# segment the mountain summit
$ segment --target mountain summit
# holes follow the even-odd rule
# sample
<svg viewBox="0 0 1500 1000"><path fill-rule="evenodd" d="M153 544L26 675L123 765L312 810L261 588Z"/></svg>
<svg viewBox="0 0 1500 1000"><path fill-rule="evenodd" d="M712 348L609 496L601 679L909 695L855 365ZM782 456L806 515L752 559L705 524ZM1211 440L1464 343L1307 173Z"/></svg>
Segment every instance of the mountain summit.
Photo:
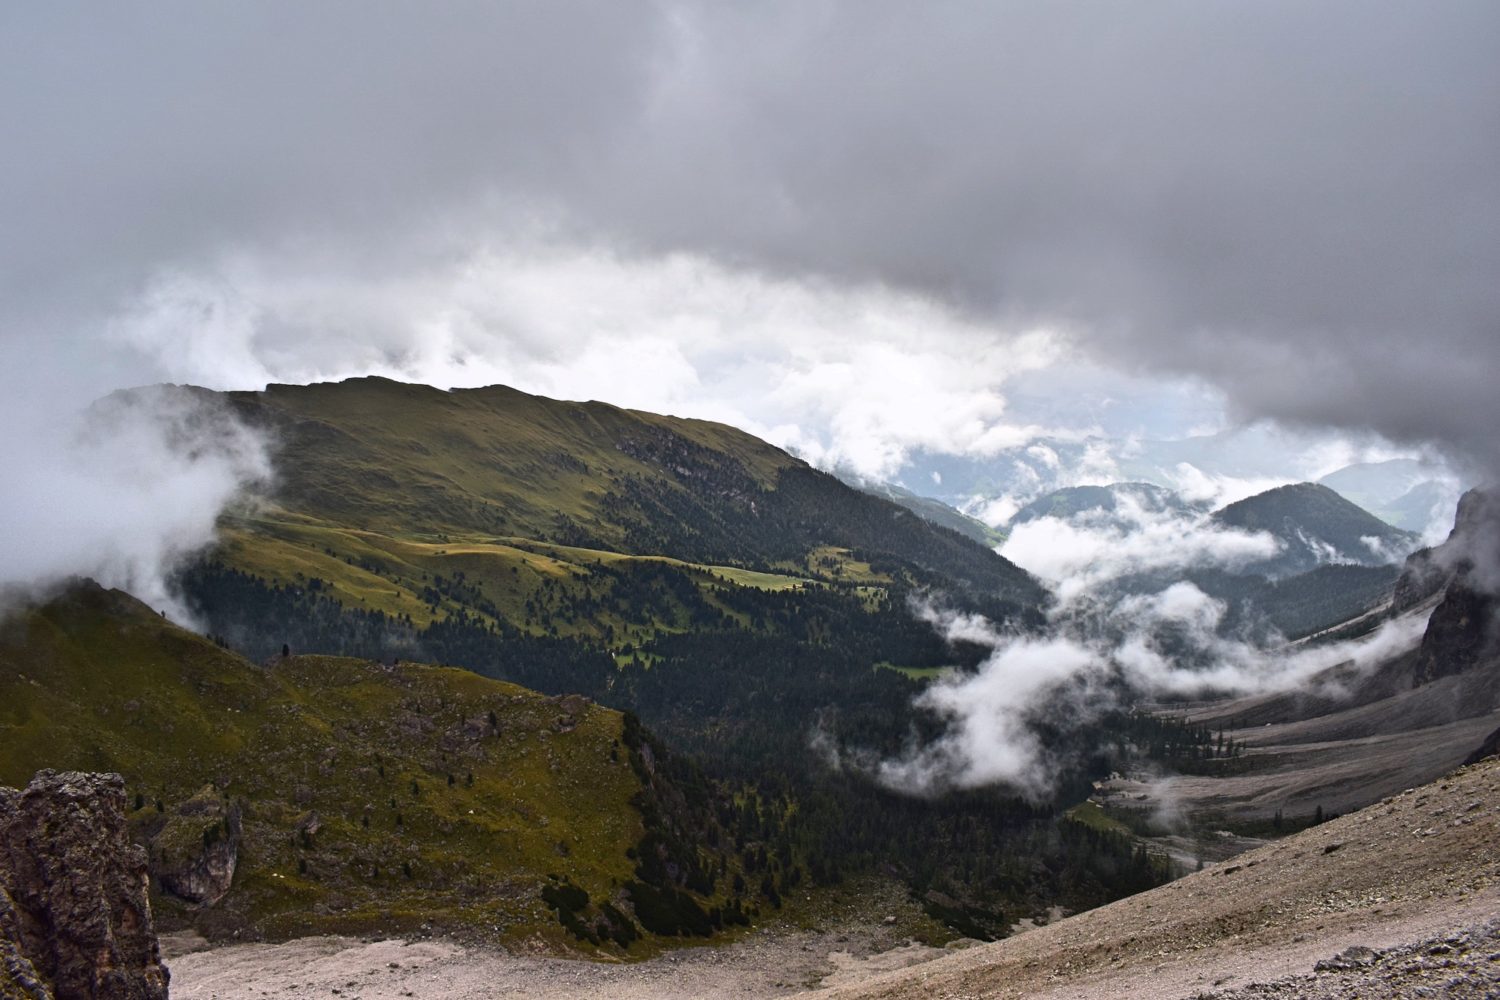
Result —
<svg viewBox="0 0 1500 1000"><path fill-rule="evenodd" d="M1268 532L1282 544L1279 555L1255 566L1254 570L1275 577L1302 573L1324 564L1376 566L1398 562L1417 544L1417 536L1387 524L1325 486L1310 482L1278 487L1223 507L1212 516L1219 524L1244 530Z"/></svg>

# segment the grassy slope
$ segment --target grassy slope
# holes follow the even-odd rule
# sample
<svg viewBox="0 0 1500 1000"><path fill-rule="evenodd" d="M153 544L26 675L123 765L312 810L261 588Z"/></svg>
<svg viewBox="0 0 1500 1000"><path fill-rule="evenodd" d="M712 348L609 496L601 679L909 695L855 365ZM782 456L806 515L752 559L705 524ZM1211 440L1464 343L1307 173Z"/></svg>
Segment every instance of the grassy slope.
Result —
<svg viewBox="0 0 1500 1000"><path fill-rule="evenodd" d="M283 437L280 461L289 506L341 523L397 535L493 533L542 538L554 530L558 514L573 518L608 542L623 544L623 534L599 506L605 488L629 475L660 478L656 465L619 449L618 443L666 430L729 457L761 487L773 486L779 470L801 463L775 448L730 426L624 410L607 404L554 401L501 386L449 392L372 377L304 387L272 385L263 393L229 393L236 406L276 428Z"/></svg>
<svg viewBox="0 0 1500 1000"><path fill-rule="evenodd" d="M0 783L23 785L40 766L119 771L147 805L131 817L136 834L148 842L183 802L198 794L244 803L244 838L233 893L197 920L209 932L237 929L273 936L322 931L401 930L426 922L477 928L510 940L538 935L557 946L572 942L538 896L550 872L565 875L597 900L616 897L635 867L626 854L644 835L641 815L630 801L642 788L621 740L622 716L579 700L556 700L461 670L405 664L392 668L332 657L294 657L264 670L163 619L125 595L89 586L5 621L0 639ZM314 814L322 828L304 841L294 832ZM181 907L159 899L169 922Z"/></svg>
<svg viewBox="0 0 1500 1000"><path fill-rule="evenodd" d="M810 580L865 586L873 606L897 576L906 584L910 570L871 567L870 555L851 546L881 547L887 539L939 574L977 574L986 592L1014 591L1026 603L1041 599L1039 589L1015 567L970 541L902 515L905 510L848 489L767 443L725 425L532 396L502 386L449 392L373 378L310 386L270 386L264 393L232 393L224 397L248 419L270 430L279 448L273 501L226 521L220 557L226 564L282 585L327 580L344 606L408 617L417 628L460 610L506 621L526 632L598 639L610 628L617 647L672 627L670 622L634 621L606 614L584 622L554 615L528 623L526 605L544 586L575 591L594 566L644 558L687 568L712 605L711 588L727 584L781 590L807 586ZM450 579L462 572L468 592L435 596L428 588L438 574Z"/></svg>

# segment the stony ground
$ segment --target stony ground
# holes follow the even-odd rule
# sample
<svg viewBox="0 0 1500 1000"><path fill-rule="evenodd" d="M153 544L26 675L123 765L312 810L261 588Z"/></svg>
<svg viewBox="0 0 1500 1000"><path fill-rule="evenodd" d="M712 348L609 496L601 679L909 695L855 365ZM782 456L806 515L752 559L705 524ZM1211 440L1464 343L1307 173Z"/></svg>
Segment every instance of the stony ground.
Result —
<svg viewBox="0 0 1500 1000"><path fill-rule="evenodd" d="M822 998L1139 998L1145 1000L1285 998L1500 997L1500 760L1493 759L1212 867L1160 889L986 945L943 949L904 942L904 918L888 926L880 912L848 913L819 930L763 929L725 947L682 950L632 965L588 963L467 948L452 943L311 939L279 945L246 945L172 956L172 995L180 1000L250 1000L263 997L468 998L515 996L559 998L779 997L815 988Z"/></svg>
<svg viewBox="0 0 1500 1000"><path fill-rule="evenodd" d="M373 941L334 937L308 938L277 944L245 944L211 949L193 934L165 939L174 1000L248 1000L265 997L304 997L382 1000L413 996L464 1000L483 997L616 998L779 997L822 985L853 983L946 953L949 949L916 943L914 936L929 940L943 932L894 882L868 881L826 894L813 911L793 912L730 943L680 949L634 964L586 961L468 946L445 940Z"/></svg>
<svg viewBox="0 0 1500 1000"><path fill-rule="evenodd" d="M1483 925L1383 951L1357 945L1316 964L1312 972L1239 988L1199 993L1197 1000L1393 1000L1397 998L1422 997L1484 1000L1500 996L1500 920L1492 920Z"/></svg>
<svg viewBox="0 0 1500 1000"><path fill-rule="evenodd" d="M820 994L829 998L956 998L987 997L1158 998L1290 996L1397 996L1494 995L1485 978L1495 976L1494 922L1500 919L1500 760L1492 759L1426 786L1400 793L1375 805L1234 858L1166 886L1016 937ZM1327 963L1352 948L1371 950L1379 960L1342 969ZM1450 938L1466 943L1464 951L1431 952ZM1443 992L1445 979L1459 977L1468 993ZM1388 993L1374 992L1376 983L1389 983Z"/></svg>

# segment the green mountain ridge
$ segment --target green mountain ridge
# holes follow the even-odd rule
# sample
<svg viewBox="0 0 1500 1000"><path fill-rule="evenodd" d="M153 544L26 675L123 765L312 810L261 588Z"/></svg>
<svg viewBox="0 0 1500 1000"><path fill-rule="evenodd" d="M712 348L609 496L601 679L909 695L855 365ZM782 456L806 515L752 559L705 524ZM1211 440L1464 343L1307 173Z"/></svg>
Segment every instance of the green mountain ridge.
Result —
<svg viewBox="0 0 1500 1000"><path fill-rule="evenodd" d="M250 423L266 429L278 444L276 506L269 519L300 525L335 526L417 541L522 538L587 549L833 579L825 548L843 549L836 562L883 558L914 579L960 586L1026 604L1042 599L1042 591L1026 574L986 548L919 519L898 505L862 494L760 440L726 425L625 410L603 403L560 402L502 387L445 391L375 378L305 386L270 386L262 393L228 393L220 397Z"/></svg>

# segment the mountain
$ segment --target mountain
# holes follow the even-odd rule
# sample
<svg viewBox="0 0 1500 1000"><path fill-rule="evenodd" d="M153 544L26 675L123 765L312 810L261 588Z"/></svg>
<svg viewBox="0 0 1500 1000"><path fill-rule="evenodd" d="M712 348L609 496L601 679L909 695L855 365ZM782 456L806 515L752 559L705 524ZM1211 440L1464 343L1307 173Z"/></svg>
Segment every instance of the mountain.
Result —
<svg viewBox="0 0 1500 1000"><path fill-rule="evenodd" d="M1389 523L1400 528L1416 532L1422 532L1451 518L1456 508L1459 489L1454 483L1442 481L1426 481L1413 486L1410 490L1388 503L1370 509Z"/></svg>
<svg viewBox="0 0 1500 1000"><path fill-rule="evenodd" d="M1290 548L1274 559L1231 570L1209 567L1181 567L1128 574L1100 587L1103 595L1156 594L1183 580L1227 605L1220 627L1221 634L1243 636L1300 638L1352 619L1388 601L1400 569L1389 563L1370 565L1339 555L1340 562L1319 562L1307 559L1303 540L1327 521L1318 505L1287 502L1285 494L1267 495L1260 503L1276 506L1290 521L1280 524L1281 532L1295 538ZM1103 486L1070 487L1054 491L1021 508L1010 521L1012 528L1047 518L1069 521L1087 529L1109 529L1126 536L1141 528L1142 522L1166 524L1176 531L1187 532L1200 528L1207 512L1202 504L1186 501L1172 491L1147 483L1120 483ZM1230 511L1228 520L1240 515L1253 520L1257 505L1246 502ZM1389 527L1367 517L1354 521L1358 528L1391 533ZM1362 543L1356 555L1368 560L1373 552Z"/></svg>
<svg viewBox="0 0 1500 1000"><path fill-rule="evenodd" d="M176 585L208 634L257 662L276 661L280 651L446 663L555 696L576 694L633 714L742 801L762 801L764 808L739 807L726 821L772 824L748 839L762 896L773 900L796 885L832 886L851 873L893 872L940 918L974 936L1003 934L1006 914L1095 905L1166 877L1126 836L1098 836L1065 821L1051 805L1024 801L1012 790L991 787L920 801L879 785L867 762L900 753L915 734L935 739L942 723L913 706L927 679L949 668L973 669L987 653L982 644L947 642L909 608L919 598L985 616L1002 628L1028 632L1045 626L1044 588L989 548L886 500L859 492L750 436L721 425L531 396L501 387L448 392L374 378L227 395L187 389L208 405L227 406L278 444L274 484L255 504L225 516L221 544L181 571ZM1080 799L1105 764L1089 751L1101 722L1061 746L1060 802Z"/></svg>
<svg viewBox="0 0 1500 1000"><path fill-rule="evenodd" d="M1082 514L1098 515L1105 514L1111 515L1125 506L1136 508L1149 515L1169 512L1189 513L1199 509L1172 491L1149 483L1116 483L1102 486L1078 486L1059 489L1032 501L1019 509L1009 522L1013 526L1046 517L1052 517L1066 520ZM1130 528L1134 522L1122 516L1105 518L1111 523Z"/></svg>
<svg viewBox="0 0 1500 1000"><path fill-rule="evenodd" d="M847 564L875 562L914 582L933 581L1020 603L1036 602L1041 591L1027 575L980 544L930 524L897 504L861 493L750 435L724 425L624 410L607 404L560 402L502 387L446 391L374 378L308 386L270 386L262 393L227 393L223 399L250 423L266 429L278 443L276 509L268 516L283 537L294 529L337 528L426 543L464 541L469 557L517 538L633 556L655 556L797 576L840 579Z"/></svg>
<svg viewBox="0 0 1500 1000"><path fill-rule="evenodd" d="M551 698L461 669L293 655L260 667L170 622L121 592L83 583L48 603L10 614L0 626L0 784L25 784L40 766L116 771L124 776L131 836L147 849L158 926L192 925L209 937L251 939L317 933L405 933L427 924L466 934L623 952L636 937L708 932L765 903L741 878L742 857L726 848L741 832L720 826L721 803L633 720L577 697Z"/></svg>
<svg viewBox="0 0 1500 1000"><path fill-rule="evenodd" d="M1412 606L1436 594L1442 597L1429 621L1413 679L1418 684L1461 673L1500 658L1500 600L1496 596L1500 583L1500 493L1476 489L1466 492L1459 502L1453 530L1443 544L1413 553L1407 560L1392 601L1399 607Z"/></svg>
<svg viewBox="0 0 1500 1000"><path fill-rule="evenodd" d="M1440 470L1415 459L1394 459L1387 461L1349 465L1319 479L1318 483L1334 490L1347 499L1398 528L1421 533L1434 522L1451 519L1459 492L1457 484Z"/></svg>
<svg viewBox="0 0 1500 1000"><path fill-rule="evenodd" d="M1255 564L1250 570L1277 578L1304 572L1323 564L1382 565L1399 562L1419 541L1415 534L1392 527L1323 485L1304 483L1279 487L1231 504L1215 512L1212 519L1218 524L1250 532L1267 531L1283 546L1277 557Z"/></svg>
<svg viewBox="0 0 1500 1000"><path fill-rule="evenodd" d="M992 548L1003 544L1007 533L991 527L983 521L964 513L940 500L920 495L898 484L865 481L851 477L841 477L847 483L863 491L899 504L933 524L955 531L979 543Z"/></svg>

